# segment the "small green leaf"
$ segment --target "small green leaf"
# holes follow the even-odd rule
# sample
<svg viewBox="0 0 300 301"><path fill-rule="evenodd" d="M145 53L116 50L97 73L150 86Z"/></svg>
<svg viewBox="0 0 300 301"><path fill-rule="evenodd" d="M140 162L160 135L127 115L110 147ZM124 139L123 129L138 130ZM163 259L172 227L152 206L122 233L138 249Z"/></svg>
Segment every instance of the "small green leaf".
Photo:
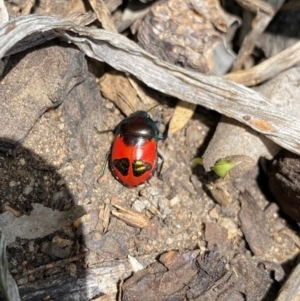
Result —
<svg viewBox="0 0 300 301"><path fill-rule="evenodd" d="M235 167L237 163L235 162L233 162L227 159L222 159L218 161L217 161L213 167L211 169L219 176L223 178L225 178L225 177L231 169Z"/></svg>
<svg viewBox="0 0 300 301"><path fill-rule="evenodd" d="M202 165L203 167L203 159L199 157L197 157L193 159L191 163L192 168L194 168L198 165Z"/></svg>

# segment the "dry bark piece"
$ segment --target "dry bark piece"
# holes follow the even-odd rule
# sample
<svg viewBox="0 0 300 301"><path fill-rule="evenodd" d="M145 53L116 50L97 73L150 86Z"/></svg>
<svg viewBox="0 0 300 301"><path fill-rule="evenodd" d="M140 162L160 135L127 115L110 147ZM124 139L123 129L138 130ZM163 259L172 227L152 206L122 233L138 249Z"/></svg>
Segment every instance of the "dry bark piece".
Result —
<svg viewBox="0 0 300 301"><path fill-rule="evenodd" d="M249 256L238 254L230 261L230 270L233 271L232 275L234 279L235 289L240 292L247 298L243 299L255 301L258 300L262 300L268 296L268 298L271 294L270 300L273 300L272 295L270 289L272 287L273 281L270 274L259 261ZM229 301L231 299L226 299Z"/></svg>
<svg viewBox="0 0 300 301"><path fill-rule="evenodd" d="M147 217L143 214L137 211L122 207L118 205L114 205L114 207L119 210L118 211L114 210L112 211L112 215L113 215L127 224L134 227L141 228L149 228L151 224L149 218Z"/></svg>
<svg viewBox="0 0 300 301"><path fill-rule="evenodd" d="M258 11L258 12L252 23L252 29L248 35L246 36L240 49L237 57L234 63L232 70L235 71L242 69L244 63L249 56L252 52L255 46L256 41L265 30L277 11L279 10L281 6L284 2L284 0L269 0L270 5L274 8L273 12L270 14L262 11Z"/></svg>
<svg viewBox="0 0 300 301"><path fill-rule="evenodd" d="M270 15L274 14L274 9L271 5L266 2L259 0L236 0L237 3L246 9L252 11L250 12L256 13L260 11L264 12Z"/></svg>
<svg viewBox="0 0 300 301"><path fill-rule="evenodd" d="M261 36L256 42L257 47L263 50L264 54L267 58L271 57L275 55L279 52L291 46L300 40L299 29L300 29L298 20L300 15L300 7L298 2L298 7L294 7L293 9L285 10L280 10L269 25L266 31ZM287 1L282 7L286 4L290 4L296 1Z"/></svg>
<svg viewBox="0 0 300 301"><path fill-rule="evenodd" d="M105 262L79 272L76 277L70 277L66 274L52 276L48 278L33 282L30 282L20 287L20 294L23 300L42 300L50 295L52 299L60 299L63 294L66 301L70 301L76 299L81 300L92 299L101 294L110 295L109 301L115 301L118 288L117 284L121 278L126 279L132 272L132 267L128 260L117 260L115 261ZM220 301L229 300L244 300L245 296L250 300L260 300L265 296L270 285L270 278L268 273L263 269L258 267L258 263L249 257L238 256L229 264L234 273L227 272L225 276L200 297L195 300L199 301L212 300ZM199 280L200 289L213 282L212 280L202 282L201 279L207 279L208 275L205 271L209 270L209 275L216 275L223 271L224 263L216 253L206 260L200 259L199 275L206 275L202 278L198 276L194 278ZM184 267L183 274L186 270L184 269L192 264L198 252L176 252L172 256L172 252L164 259L164 264L170 268L170 276L178 271L181 275L180 267ZM146 266L155 261L156 253L149 256L142 256L137 258L139 262ZM156 264L148 266L154 268L149 272L155 273L160 271L154 271ZM141 296L141 291L137 283L137 296ZM166 283L169 284L173 279L165 278ZM193 263L191 272L197 272ZM137 274L146 271L149 273L148 269L137 272L132 278ZM175 257L176 253L180 253L177 257L182 257L181 261ZM161 269L162 273L167 270L163 265ZM243 299L238 298L241 294L243 295ZM218 268L219 272L212 272ZM160 300L155 298L149 300ZM123 295L122 300L126 300ZM65 295L66 290L69 294ZM143 276L139 277L143 280ZM136 296L137 300L141 300Z"/></svg>
<svg viewBox="0 0 300 301"><path fill-rule="evenodd" d="M225 78L249 86L256 85L273 77L281 72L290 68L299 62L299 57L297 54L299 51L300 43L298 42L299 38L299 22L297 21L300 15L300 7L290 11L279 11L268 27L266 32L261 35L259 39L255 41L257 47L262 49L265 55L268 59L250 69L235 72L225 75Z"/></svg>
<svg viewBox="0 0 300 301"><path fill-rule="evenodd" d="M105 98L111 101L127 116L128 116L139 108L140 101L138 99L136 90L132 86L124 74L116 71L106 72L100 79L99 83L101 92Z"/></svg>
<svg viewBox="0 0 300 301"><path fill-rule="evenodd" d="M272 193L278 202L283 211L299 223L300 221L300 161L299 157L289 152L286 152L278 158L273 161L270 169L269 176L269 186Z"/></svg>
<svg viewBox="0 0 300 301"><path fill-rule="evenodd" d="M261 83L275 76L299 63L300 59L297 54L300 48L300 42L298 42L293 45L279 53L266 60L250 69L238 71L226 74L223 78L248 86L253 86Z"/></svg>
<svg viewBox="0 0 300 301"><path fill-rule="evenodd" d="M105 3L104 0L89 0L89 2L96 14L98 19L101 23L104 29L109 30L113 32L117 32L116 28L111 18L110 12Z"/></svg>
<svg viewBox="0 0 300 301"><path fill-rule="evenodd" d="M38 1L38 5L35 6L34 12L35 14L48 15L64 17L66 17L73 14L74 13L85 13L86 11L85 5L83 0L69 0L71 1L58 0L52 1L54 0L42 0Z"/></svg>
<svg viewBox="0 0 300 301"><path fill-rule="evenodd" d="M97 300L96 298L104 295L108 296L104 301L113 301L117 300L118 284L121 278L126 279L133 271L129 260L120 259L97 264L84 270L79 270L76 277L71 277L66 273L58 275L52 275L47 278L21 285L19 289L21 297L23 301L44 300L50 297L53 300L62 300L62 295L65 301L80 300ZM151 254L153 255L141 256L137 258L142 264L146 266L155 261L156 254ZM75 256L75 260L89 259L81 256ZM65 266L68 262L68 260L62 260L60 265ZM82 254L87 256L91 256L88 254Z"/></svg>
<svg viewBox="0 0 300 301"><path fill-rule="evenodd" d="M108 9L111 13L115 11L122 3L122 0L104 0L105 3Z"/></svg>
<svg viewBox="0 0 300 301"><path fill-rule="evenodd" d="M107 231L109 225L110 215L110 209L108 204L105 204L103 210L102 208L99 212L99 219L103 220L102 221L102 225L104 234L106 231L107 233Z"/></svg>
<svg viewBox="0 0 300 301"><path fill-rule="evenodd" d="M226 262L219 254L215 248L206 255L198 257L199 251L188 251L179 252L171 251L160 256L159 262L154 263L147 268L136 273L131 278L127 279L122 287L122 301L132 300L140 300L140 292L143 291L143 300L148 301L152 300L162 301L174 299L182 300L186 295L191 301L198 298L204 293L211 290L219 291L222 290L222 280L226 279L228 272L225 266Z"/></svg>
<svg viewBox="0 0 300 301"><path fill-rule="evenodd" d="M257 204L255 200L248 191L240 194L241 210L239 214L239 218L241 223L241 228L252 252L257 256L262 256L268 253L272 243L272 240L269 231L267 227L267 220L264 213L261 209Z"/></svg>
<svg viewBox="0 0 300 301"><path fill-rule="evenodd" d="M138 39L143 48L160 58L164 60L183 67L203 73L214 74L218 75L223 74L230 68L234 58L233 54L227 47L225 41L225 33L228 27L230 17L220 7L218 1L199 1L195 0L186 2L179 0L164 0L154 4L145 17L138 31Z"/></svg>
<svg viewBox="0 0 300 301"><path fill-rule="evenodd" d="M23 15L26 15L30 13L35 4L35 1L37 0L29 0L25 1L26 3L26 4L22 12Z"/></svg>
<svg viewBox="0 0 300 301"><path fill-rule="evenodd" d="M127 77L131 85L135 90L139 98L139 103L135 105L137 109L143 109L147 111L151 108L153 108L158 105L160 104L157 99L157 95L156 91L152 91L148 89L136 78L131 76Z"/></svg>
<svg viewBox="0 0 300 301"><path fill-rule="evenodd" d="M205 222L205 239L208 243L208 249L212 249L214 245L217 245L218 249L220 250L222 254L225 254L227 249L229 245L228 234L228 230L225 228L216 223L207 222L206 224Z"/></svg>

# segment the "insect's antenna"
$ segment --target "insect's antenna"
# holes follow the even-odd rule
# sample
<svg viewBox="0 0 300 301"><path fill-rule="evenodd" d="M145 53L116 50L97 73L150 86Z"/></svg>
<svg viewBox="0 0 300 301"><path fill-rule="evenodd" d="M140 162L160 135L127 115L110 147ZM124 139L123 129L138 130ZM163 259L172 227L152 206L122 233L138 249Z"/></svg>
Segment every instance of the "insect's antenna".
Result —
<svg viewBox="0 0 300 301"><path fill-rule="evenodd" d="M96 131L100 134L111 132L114 132L114 129L111 129L100 131L96 128Z"/></svg>
<svg viewBox="0 0 300 301"><path fill-rule="evenodd" d="M105 159L100 172L100 176L99 178L103 177L104 174L107 166L109 157L110 155L110 151L106 153Z"/></svg>
<svg viewBox="0 0 300 301"><path fill-rule="evenodd" d="M137 111L136 110L134 106L131 102L130 99L129 99L126 97L125 96L123 93L119 92L117 93L118 97L119 97L126 103L131 110L133 112Z"/></svg>
<svg viewBox="0 0 300 301"><path fill-rule="evenodd" d="M146 111L147 113L151 110L161 105L162 104L159 104L155 105L151 107Z"/></svg>

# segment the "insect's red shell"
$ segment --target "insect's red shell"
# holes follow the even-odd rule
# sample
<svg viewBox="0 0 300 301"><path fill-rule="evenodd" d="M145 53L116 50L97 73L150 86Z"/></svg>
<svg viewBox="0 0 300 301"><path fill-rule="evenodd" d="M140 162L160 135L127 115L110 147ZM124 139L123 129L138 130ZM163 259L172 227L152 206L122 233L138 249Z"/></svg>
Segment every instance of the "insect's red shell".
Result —
<svg viewBox="0 0 300 301"><path fill-rule="evenodd" d="M157 168L157 142L153 137L151 140L147 138L143 144L139 145L126 145L122 136L117 136L114 142L111 153L112 162L117 159L128 158L129 162L128 175L122 175L120 171L111 163L111 169L113 173L125 186L132 187L137 186L141 184L150 179ZM149 163L152 167L139 176L134 176L133 163L134 160L137 160Z"/></svg>
<svg viewBox="0 0 300 301"><path fill-rule="evenodd" d="M115 132L116 136L110 154L110 167L115 177L125 186L132 187L139 185L150 179L157 169L157 160L158 156L157 147L157 143L160 138L156 121L155 123L145 111L137 111L122 121L117 127Z"/></svg>

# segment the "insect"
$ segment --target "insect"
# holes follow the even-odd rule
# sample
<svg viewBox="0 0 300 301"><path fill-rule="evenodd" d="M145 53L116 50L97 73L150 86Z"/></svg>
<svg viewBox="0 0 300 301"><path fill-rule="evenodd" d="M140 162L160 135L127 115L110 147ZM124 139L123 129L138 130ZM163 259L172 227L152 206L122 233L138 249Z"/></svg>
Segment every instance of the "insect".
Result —
<svg viewBox="0 0 300 301"><path fill-rule="evenodd" d="M118 124L115 130L115 138L111 150L106 155L105 162L102 169L101 176L103 176L108 161L111 170L114 176L124 185L128 187L134 187L139 185L150 179L158 168L158 157L161 159L162 163L161 162L159 173L160 173L164 160L163 156L157 151L157 142L163 139L158 130L159 123L153 121L147 112L143 111L137 111L126 118Z"/></svg>

